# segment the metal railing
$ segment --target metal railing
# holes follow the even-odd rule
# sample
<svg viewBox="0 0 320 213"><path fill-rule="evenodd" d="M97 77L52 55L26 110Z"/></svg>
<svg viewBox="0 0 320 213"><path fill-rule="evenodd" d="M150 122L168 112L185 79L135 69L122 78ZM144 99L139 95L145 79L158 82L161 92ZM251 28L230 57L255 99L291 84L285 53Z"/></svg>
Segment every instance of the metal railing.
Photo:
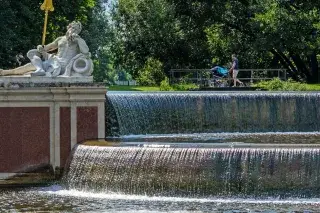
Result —
<svg viewBox="0 0 320 213"><path fill-rule="evenodd" d="M212 72L208 69L173 69L171 70L170 71L170 84L179 83L183 82L186 83L194 83L200 86L206 85L206 84L208 80L212 80L213 76ZM240 69L238 75L238 79L247 83L252 83L263 80L270 80L276 77L277 77L283 80L287 80L287 78L286 69ZM227 77L230 81L233 78L230 76Z"/></svg>

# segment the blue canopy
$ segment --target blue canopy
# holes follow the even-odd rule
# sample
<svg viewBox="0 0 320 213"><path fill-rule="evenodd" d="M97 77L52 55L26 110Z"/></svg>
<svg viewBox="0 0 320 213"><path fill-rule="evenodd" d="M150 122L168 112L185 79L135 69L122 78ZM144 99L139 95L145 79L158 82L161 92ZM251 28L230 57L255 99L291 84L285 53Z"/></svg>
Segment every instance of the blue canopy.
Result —
<svg viewBox="0 0 320 213"><path fill-rule="evenodd" d="M223 67L217 66L216 66L210 70L221 76L227 76L228 74L228 69Z"/></svg>

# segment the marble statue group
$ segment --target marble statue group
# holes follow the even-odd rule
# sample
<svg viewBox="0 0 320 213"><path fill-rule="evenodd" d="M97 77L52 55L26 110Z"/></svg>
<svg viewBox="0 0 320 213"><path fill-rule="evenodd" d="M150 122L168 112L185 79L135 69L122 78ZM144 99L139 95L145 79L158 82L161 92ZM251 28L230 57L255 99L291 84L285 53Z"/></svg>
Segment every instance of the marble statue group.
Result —
<svg viewBox="0 0 320 213"><path fill-rule="evenodd" d="M72 21L67 27L67 31L65 35L57 38L53 42L46 45L38 45L37 49L33 49L27 52L27 56L30 60L32 62L14 69L6 70L0 70L0 76L17 75L29 75L29 73L31 77L37 76L54 77L74 77L91 76L93 69L93 64L91 59L91 55L88 47L86 43L79 35L82 29L81 23L77 21ZM56 53L51 53L52 51L56 51Z"/></svg>

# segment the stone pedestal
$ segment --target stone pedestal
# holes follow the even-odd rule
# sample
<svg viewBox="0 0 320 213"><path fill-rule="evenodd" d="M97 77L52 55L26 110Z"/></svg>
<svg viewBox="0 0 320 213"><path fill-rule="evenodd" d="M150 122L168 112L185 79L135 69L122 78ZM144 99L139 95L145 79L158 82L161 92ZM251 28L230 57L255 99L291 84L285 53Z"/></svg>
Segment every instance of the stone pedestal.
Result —
<svg viewBox="0 0 320 213"><path fill-rule="evenodd" d="M22 84L26 85L31 84L59 84L66 83L70 84L81 83L91 83L93 82L93 78L92 76L74 77L65 77L61 76L55 77L43 77L39 76L31 77L27 75L23 76L4 76L0 77L0 84L5 84L3 85L10 84Z"/></svg>
<svg viewBox="0 0 320 213"><path fill-rule="evenodd" d="M46 168L49 166L55 170L64 167L66 161L71 152L72 148L78 143L88 139L105 138L105 103L106 87L97 85L86 86L36 87L16 87L11 83L12 87L4 88L0 88L0 181L9 177L26 172L35 171L40 168Z"/></svg>

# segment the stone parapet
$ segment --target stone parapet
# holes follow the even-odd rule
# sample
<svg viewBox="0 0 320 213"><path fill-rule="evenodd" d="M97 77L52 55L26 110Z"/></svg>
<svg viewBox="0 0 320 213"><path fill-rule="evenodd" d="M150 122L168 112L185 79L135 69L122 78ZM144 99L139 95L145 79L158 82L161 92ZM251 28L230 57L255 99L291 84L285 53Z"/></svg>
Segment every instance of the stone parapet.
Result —
<svg viewBox="0 0 320 213"><path fill-rule="evenodd" d="M0 89L0 102L23 102L27 101L28 102L32 101L41 102L57 102L61 101L66 102L72 101L79 102L77 101L96 102L105 101L106 87L91 87L85 86L87 87L52 87L22 88L16 89L8 88L4 88Z"/></svg>
<svg viewBox="0 0 320 213"><path fill-rule="evenodd" d="M13 84L17 83L24 84L60 84L64 83L66 84L85 83L93 83L93 76L88 76L74 77L76 76L66 77L61 76L55 77L50 77L40 76L30 77L30 75L20 76L22 75L18 76L1 76L0 79L0 83L5 84Z"/></svg>

